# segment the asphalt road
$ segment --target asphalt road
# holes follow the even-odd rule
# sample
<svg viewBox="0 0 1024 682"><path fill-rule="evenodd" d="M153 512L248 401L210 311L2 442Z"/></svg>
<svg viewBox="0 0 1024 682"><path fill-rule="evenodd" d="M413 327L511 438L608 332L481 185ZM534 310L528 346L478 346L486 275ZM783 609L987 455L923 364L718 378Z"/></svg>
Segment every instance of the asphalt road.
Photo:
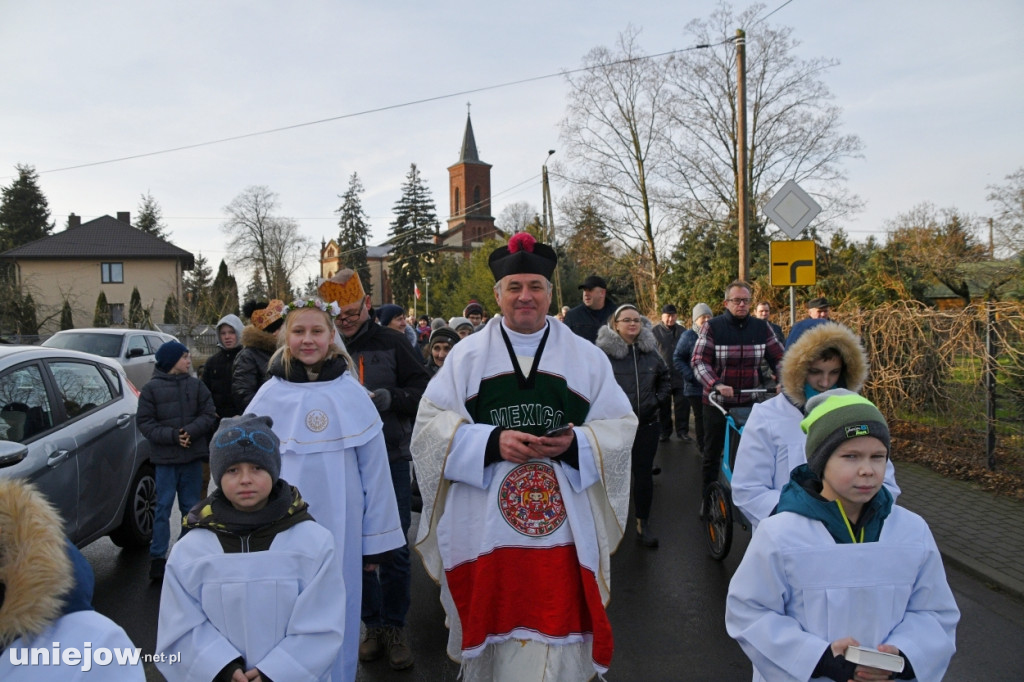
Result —
<svg viewBox="0 0 1024 682"><path fill-rule="evenodd" d="M615 636L615 654L607 679L655 681L700 680L750 680L750 665L740 649L726 634L724 626L724 602L729 580L744 552L749 536L737 527L732 551L721 564L707 557L698 515L699 463L695 449L674 440L661 446L658 461L664 472L656 478L652 527L662 544L658 550L648 550L639 545L631 528L612 559L612 598L608 611ZM946 680L1020 680L1020 667L1014 656L1024 639L1024 603L996 592L971 577L947 568L948 577L963 615L957 633L958 648ZM153 653L160 589L147 581L148 555L120 551L104 538L84 550L97 575L95 607L121 624L144 653ZM447 635L437 587L426 575L417 557L413 563L413 601L408 628L417 664L409 671L393 672L384 660L359 666L359 682L394 680L439 682L457 679L458 668L445 654ZM147 679L163 680L150 665Z"/></svg>

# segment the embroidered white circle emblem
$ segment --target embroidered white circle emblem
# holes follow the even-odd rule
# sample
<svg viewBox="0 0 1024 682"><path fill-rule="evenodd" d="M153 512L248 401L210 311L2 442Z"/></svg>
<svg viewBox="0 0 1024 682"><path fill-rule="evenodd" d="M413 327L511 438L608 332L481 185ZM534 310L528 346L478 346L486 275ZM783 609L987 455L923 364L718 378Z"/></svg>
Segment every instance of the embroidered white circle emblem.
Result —
<svg viewBox="0 0 1024 682"><path fill-rule="evenodd" d="M321 432L327 428L329 421L327 414L323 411L319 409L313 409L306 416L306 425L312 432Z"/></svg>
<svg viewBox="0 0 1024 682"><path fill-rule="evenodd" d="M503 516L512 528L521 534L533 537L546 536L556 531L565 520L567 515L555 474L551 465L544 462L536 462L523 464L513 469L503 480L498 493L499 508Z"/></svg>

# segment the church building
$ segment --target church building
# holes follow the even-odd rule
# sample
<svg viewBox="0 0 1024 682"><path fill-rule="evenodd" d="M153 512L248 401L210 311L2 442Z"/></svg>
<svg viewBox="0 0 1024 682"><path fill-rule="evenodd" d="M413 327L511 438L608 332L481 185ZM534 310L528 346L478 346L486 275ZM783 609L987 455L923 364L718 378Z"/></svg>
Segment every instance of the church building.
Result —
<svg viewBox="0 0 1024 682"><path fill-rule="evenodd" d="M492 166L479 158L470 116L467 112L465 131L458 161L449 167L449 216L446 230L433 236L433 243L439 245L438 254L461 254L467 259L475 249L481 248L488 239L505 238L504 233L497 229L491 209L491 193L490 170ZM386 242L377 246L367 246L367 258L371 274L372 302L375 307L393 300L388 274L388 264L391 245ZM327 278L348 265L340 255L336 239L322 243L320 252L321 276Z"/></svg>

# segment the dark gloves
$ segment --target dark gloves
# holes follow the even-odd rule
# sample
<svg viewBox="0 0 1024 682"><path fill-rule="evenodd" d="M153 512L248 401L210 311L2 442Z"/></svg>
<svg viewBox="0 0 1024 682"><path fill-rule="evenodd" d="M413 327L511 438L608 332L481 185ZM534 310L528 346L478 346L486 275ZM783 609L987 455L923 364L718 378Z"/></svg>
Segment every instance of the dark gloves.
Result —
<svg viewBox="0 0 1024 682"><path fill-rule="evenodd" d="M373 394L371 399L378 412L383 413L390 409L392 400L392 394L388 389L384 388L373 389Z"/></svg>
<svg viewBox="0 0 1024 682"><path fill-rule="evenodd" d="M812 674L812 677L827 677L837 682L847 682L854 678L856 665L846 660L844 656L835 656L832 651L831 645L829 645L822 655Z"/></svg>
<svg viewBox="0 0 1024 682"><path fill-rule="evenodd" d="M238 670L244 672L244 660L240 657L237 658L228 663L213 679L213 682L231 682L235 671Z"/></svg>

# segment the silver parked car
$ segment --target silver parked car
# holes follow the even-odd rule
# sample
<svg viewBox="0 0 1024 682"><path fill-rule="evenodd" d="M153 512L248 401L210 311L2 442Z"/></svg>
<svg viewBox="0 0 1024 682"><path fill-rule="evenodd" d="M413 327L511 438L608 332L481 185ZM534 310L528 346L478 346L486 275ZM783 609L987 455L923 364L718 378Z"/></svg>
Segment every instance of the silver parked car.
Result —
<svg viewBox="0 0 1024 682"><path fill-rule="evenodd" d="M177 339L172 335L156 331L120 328L83 328L59 331L41 344L45 347L70 349L114 359L122 365L129 379L136 387L141 388L152 376L155 365L155 353L163 343Z"/></svg>
<svg viewBox="0 0 1024 682"><path fill-rule="evenodd" d="M61 513L68 537L80 547L108 534L121 547L146 548L152 538L155 473L149 461L149 442L139 433L136 423L138 392L128 381L123 369L115 362L80 352L34 346L0 346L0 477L18 477L33 482Z"/></svg>

